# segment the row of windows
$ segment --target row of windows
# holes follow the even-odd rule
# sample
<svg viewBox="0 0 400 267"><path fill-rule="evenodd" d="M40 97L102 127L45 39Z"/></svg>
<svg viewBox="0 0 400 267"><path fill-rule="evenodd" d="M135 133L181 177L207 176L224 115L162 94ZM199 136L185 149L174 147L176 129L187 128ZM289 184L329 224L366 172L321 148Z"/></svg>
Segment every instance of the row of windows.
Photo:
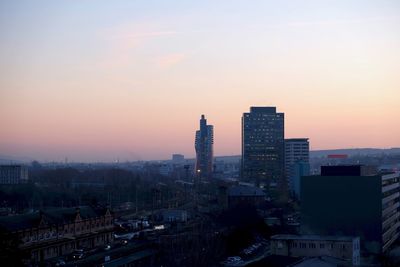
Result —
<svg viewBox="0 0 400 267"><path fill-rule="evenodd" d="M311 249L315 249L317 248L317 244L315 243L294 242L293 242L288 245L292 248L299 248L306 249L307 247ZM330 249L334 249L335 245L334 243L329 243L331 244L327 245L324 243L319 243L319 248L322 249L326 249L324 248ZM346 245L344 244L339 244L336 246L340 246L341 249L346 249ZM308 247L307 245L308 243Z"/></svg>
<svg viewBox="0 0 400 267"><path fill-rule="evenodd" d="M26 242L35 242L33 241L48 239L60 237L64 236L64 234L66 234L70 233L70 234L74 233L74 229L78 232L82 231L91 229L90 228L90 224L87 224L86 227L84 226L74 228L74 225L66 225L63 232L62 230L58 232L57 232L56 228L54 231L46 231L42 230L38 233L33 233L25 232L25 235L20 237ZM92 223L92 228L96 228L113 225L112 224L112 220L108 220L105 222L100 222Z"/></svg>
<svg viewBox="0 0 400 267"><path fill-rule="evenodd" d="M65 254L65 253L75 249L76 245L75 242L68 242L60 246L60 245L49 247L42 249L45 255L45 258L53 257L59 255ZM112 238L111 234L106 234L108 235L102 235L94 237L93 239L97 244L101 242L103 243L105 241L110 242L108 241ZM89 247L91 247L91 238L79 240L77 244L89 244L88 248ZM39 254L39 250L35 250L37 251L32 251L32 257L37 258Z"/></svg>

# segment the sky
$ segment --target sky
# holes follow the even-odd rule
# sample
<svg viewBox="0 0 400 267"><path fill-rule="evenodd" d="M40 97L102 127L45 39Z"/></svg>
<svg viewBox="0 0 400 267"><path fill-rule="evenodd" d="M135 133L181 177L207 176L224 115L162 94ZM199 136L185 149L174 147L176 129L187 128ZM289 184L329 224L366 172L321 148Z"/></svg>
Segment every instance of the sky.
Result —
<svg viewBox="0 0 400 267"><path fill-rule="evenodd" d="M215 155L240 155L241 117L252 106L276 106L278 111L285 113L285 137L309 137L312 150L323 149L368 147L385 148L400 147L400 1L337 0L229 1L216 0L208 1L91 1L27 1L1 0L0 6L0 155L26 157L43 161L63 161L67 156L70 161L95 161L167 159L174 153L181 153L188 157L194 157L194 138L201 114L205 114L209 123L214 125L215 146Z"/></svg>

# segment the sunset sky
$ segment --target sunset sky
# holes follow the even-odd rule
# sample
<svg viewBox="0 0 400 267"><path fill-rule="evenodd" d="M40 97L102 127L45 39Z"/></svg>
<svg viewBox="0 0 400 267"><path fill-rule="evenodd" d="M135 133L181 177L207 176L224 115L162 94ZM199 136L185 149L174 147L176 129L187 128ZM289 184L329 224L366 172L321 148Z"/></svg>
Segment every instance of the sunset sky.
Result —
<svg viewBox="0 0 400 267"><path fill-rule="evenodd" d="M1 0L0 6L0 155L27 157L41 161L62 160L66 157L71 161L99 161L165 159L170 158L172 153L181 153L188 157L194 157L194 137L201 114L205 114L209 123L215 126L215 155L240 155L241 129L241 115L252 106L276 106L279 112L285 112L285 137L310 137L311 149L370 147L384 148L400 146L400 0L288 1L165 1L29 1Z"/></svg>

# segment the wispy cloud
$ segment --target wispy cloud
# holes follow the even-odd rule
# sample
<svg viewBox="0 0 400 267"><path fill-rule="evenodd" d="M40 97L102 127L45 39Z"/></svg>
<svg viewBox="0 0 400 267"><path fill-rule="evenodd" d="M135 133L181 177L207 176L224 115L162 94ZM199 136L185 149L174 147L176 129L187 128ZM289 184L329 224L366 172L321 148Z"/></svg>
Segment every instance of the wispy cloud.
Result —
<svg viewBox="0 0 400 267"><path fill-rule="evenodd" d="M180 32L174 31L148 31L146 32L133 32L121 34L111 35L110 38L113 39L128 39L137 38L156 37L169 36L178 34Z"/></svg>
<svg viewBox="0 0 400 267"><path fill-rule="evenodd" d="M109 27L103 28L99 30L98 35L103 39L108 40L133 39L146 39L154 37L159 37L172 36L178 34L179 32L170 29L166 29L160 25L155 25L152 23L135 23L129 22L131 23L125 23Z"/></svg>
<svg viewBox="0 0 400 267"><path fill-rule="evenodd" d="M314 26L324 26L337 25L358 24L370 23L387 22L397 20L399 20L400 17L366 17L362 18L338 19L325 20L307 21L295 21L287 23L287 26L293 27Z"/></svg>
<svg viewBox="0 0 400 267"><path fill-rule="evenodd" d="M127 23L101 29L97 33L100 40L108 45L108 49L102 59L98 62L97 66L103 69L117 69L126 67L136 61L133 59L137 56L138 50L144 47L149 41L157 41L161 42L161 38L171 37L180 33L176 31L164 29L159 25L154 25L143 23Z"/></svg>
<svg viewBox="0 0 400 267"><path fill-rule="evenodd" d="M164 69L169 68L183 61L187 56L185 53L170 53L172 54L168 54L158 59L156 63L157 66Z"/></svg>

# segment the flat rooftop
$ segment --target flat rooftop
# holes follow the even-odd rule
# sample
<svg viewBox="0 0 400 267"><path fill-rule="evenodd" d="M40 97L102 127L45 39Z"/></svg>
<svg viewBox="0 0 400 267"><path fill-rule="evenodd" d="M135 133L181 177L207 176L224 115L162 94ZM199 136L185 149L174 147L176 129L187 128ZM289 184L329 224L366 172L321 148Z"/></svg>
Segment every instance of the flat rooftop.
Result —
<svg viewBox="0 0 400 267"><path fill-rule="evenodd" d="M238 186L233 186L228 189L228 196L233 197L243 196L260 197L265 197L265 194L262 189L261 189L257 187L241 185L236 185Z"/></svg>
<svg viewBox="0 0 400 267"><path fill-rule="evenodd" d="M309 140L309 138L285 138L285 140L284 138L285 142L289 143L290 142L305 142Z"/></svg>
<svg viewBox="0 0 400 267"><path fill-rule="evenodd" d="M277 235L271 236L271 239L284 240L305 240L312 241L310 240L329 241L352 241L352 240L357 237L347 236L333 236L313 235L296 235L285 234L281 234Z"/></svg>
<svg viewBox="0 0 400 267"><path fill-rule="evenodd" d="M372 166L358 165L329 165L327 166L321 166L321 176L372 176L377 175L377 171L376 167Z"/></svg>
<svg viewBox="0 0 400 267"><path fill-rule="evenodd" d="M250 112L261 113L276 113L276 107L272 107L258 106L253 107L255 106L251 107L250 108Z"/></svg>

